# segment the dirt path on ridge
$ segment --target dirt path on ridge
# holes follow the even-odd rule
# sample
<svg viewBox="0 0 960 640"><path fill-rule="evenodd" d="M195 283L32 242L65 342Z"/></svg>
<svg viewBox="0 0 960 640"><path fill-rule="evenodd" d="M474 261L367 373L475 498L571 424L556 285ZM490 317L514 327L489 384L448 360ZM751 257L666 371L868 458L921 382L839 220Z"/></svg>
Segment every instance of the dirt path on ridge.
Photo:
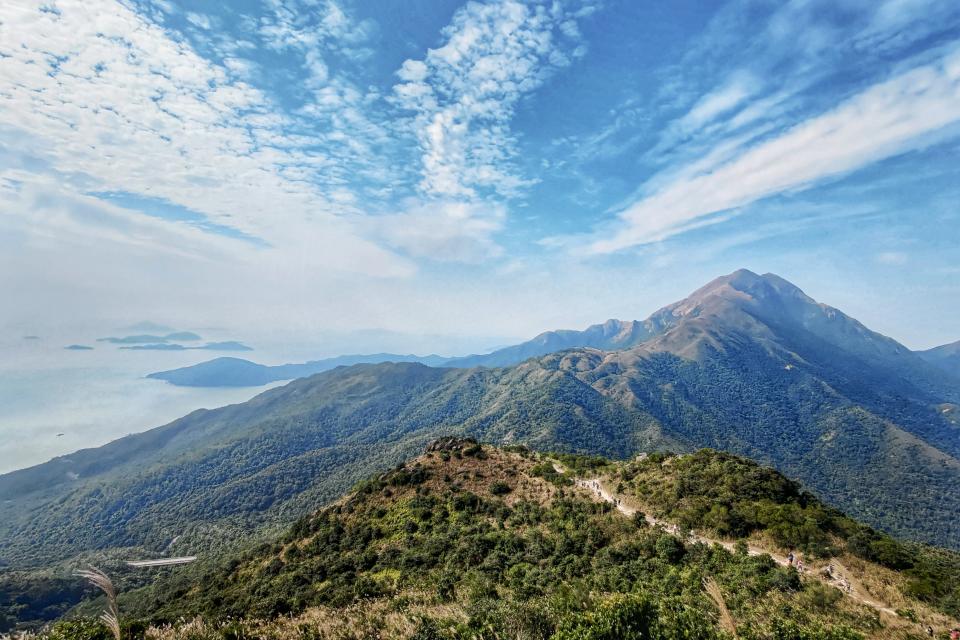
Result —
<svg viewBox="0 0 960 640"><path fill-rule="evenodd" d="M860 582L853 577L850 571L835 559L831 563L834 567L833 577L829 578L823 575L824 566L810 566L805 568L802 575L839 589L844 594L859 602L895 618L899 617L892 608L872 598ZM591 492L594 498L602 500L614 505L617 510L625 516L632 517L640 510L630 504L629 498L615 495L600 478L583 479L579 478L575 480L576 486ZM735 552L735 542L722 540L691 532L687 537L687 541L699 542L709 545L717 544L731 552ZM747 550L750 556L769 555L777 564L789 567L790 563L787 557L748 543ZM663 521L644 512L644 516L649 526L659 526L669 533L682 537L679 527L675 524ZM565 469L554 463L557 472L565 473Z"/></svg>

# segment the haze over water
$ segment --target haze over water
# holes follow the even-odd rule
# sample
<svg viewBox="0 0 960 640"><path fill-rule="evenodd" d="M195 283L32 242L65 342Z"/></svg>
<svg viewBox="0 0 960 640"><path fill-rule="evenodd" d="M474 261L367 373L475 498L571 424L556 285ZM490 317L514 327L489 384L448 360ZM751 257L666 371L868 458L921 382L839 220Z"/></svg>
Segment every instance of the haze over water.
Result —
<svg viewBox="0 0 960 640"><path fill-rule="evenodd" d="M180 387L145 377L150 373L187 366L219 357L238 357L269 365L304 361L349 353L429 353L433 351L455 355L488 350L511 338L497 337L465 338L432 335L415 336L372 330L342 334L326 333L309 342L276 335L247 336L216 329L197 329L204 339L197 342L239 340L256 348L250 352L222 352L206 350L163 351L119 349L119 345L97 342L97 338L150 332L122 329L85 330L77 331L37 331L38 339L24 339L32 333L24 330L0 338L0 474L30 466L85 448L96 447L123 436L163 425L200 408L209 409L245 401L284 382L256 387L230 388ZM67 350L70 344L93 346L92 350Z"/></svg>
<svg viewBox="0 0 960 640"><path fill-rule="evenodd" d="M0 340L0 473L33 465L84 448L99 446L119 437L164 424L199 408L212 408L244 401L268 388L185 388L145 378L151 372L193 364L220 355L239 355L200 351L175 352L120 350L114 345L85 341L96 349L88 351L68 351L63 346L72 343L52 338L29 340L17 336Z"/></svg>

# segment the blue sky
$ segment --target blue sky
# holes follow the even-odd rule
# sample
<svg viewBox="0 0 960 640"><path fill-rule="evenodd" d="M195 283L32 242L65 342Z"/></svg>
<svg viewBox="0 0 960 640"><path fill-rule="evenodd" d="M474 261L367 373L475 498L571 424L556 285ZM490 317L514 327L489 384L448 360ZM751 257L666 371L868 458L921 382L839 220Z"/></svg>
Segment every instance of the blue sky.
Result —
<svg viewBox="0 0 960 640"><path fill-rule="evenodd" d="M673 1L489 2L308 0L223 2L21 0L0 6L0 296L9 303L0 321L9 331L127 323L146 318L182 327L215 325L298 337L377 328L404 333L524 337L549 328L578 327L610 317L640 318L718 275L740 267L779 273L821 300L918 349L960 337L960 4L938 0Z"/></svg>

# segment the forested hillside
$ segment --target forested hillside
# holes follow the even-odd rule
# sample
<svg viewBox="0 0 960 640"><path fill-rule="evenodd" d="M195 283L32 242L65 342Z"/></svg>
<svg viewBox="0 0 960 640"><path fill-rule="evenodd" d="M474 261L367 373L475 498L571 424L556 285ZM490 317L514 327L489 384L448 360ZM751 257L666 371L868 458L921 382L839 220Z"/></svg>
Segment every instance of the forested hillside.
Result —
<svg viewBox="0 0 960 640"><path fill-rule="evenodd" d="M151 638L215 639L254 636L424 638L725 638L839 639L910 637L929 624L942 634L956 621L958 590L947 578L960 564L960 557L901 544L833 511L777 473L733 456L707 451L681 457L653 456L632 463L613 463L594 457L544 457L521 447L499 449L449 437L429 447L426 454L359 484L352 493L294 524L284 535L234 558L158 578L151 586L124 594L120 602L132 634L152 623ZM616 486L614 502L633 501L681 526L623 513L596 495L591 483ZM79 621L59 624L59 633L92 628L95 623ZM789 549L805 564L801 573L783 559Z"/></svg>
<svg viewBox="0 0 960 640"><path fill-rule="evenodd" d="M572 349L504 368L442 369L411 362L348 366L292 382L242 404L192 414L162 427L0 477L0 561L13 569L41 569L91 551L125 550L137 554L226 551L265 535L338 497L356 481L408 459L441 434L460 434L499 444L523 444L537 450L629 458L639 452L690 451L706 446L747 456L775 467L830 504L877 528L910 540L960 548L960 530L954 525L960 511L960 440L953 383L901 345L804 296L802 291L775 277L738 272L655 314L656 336L627 350Z"/></svg>
<svg viewBox="0 0 960 640"><path fill-rule="evenodd" d="M307 377L342 366L349 366L357 364L374 364L384 362L418 362L432 366L442 366L447 359L439 356L426 356L404 355L384 353L359 355L345 355L302 363L268 366L237 358L221 357L194 365L171 370L151 373L146 377L162 380L178 386L201 387L231 387L260 386L273 382Z"/></svg>
<svg viewBox="0 0 960 640"><path fill-rule="evenodd" d="M928 365L898 344L813 301L779 278L738 272L655 314L660 335L625 351L569 350L502 369L437 369L413 363L359 365L323 373L265 393L244 404L195 413L166 426L0 477L0 559L16 566L45 563L91 549L139 545L160 550L176 537L185 545L220 544L264 524L287 521L330 500L360 478L407 458L440 433L459 432L497 443L522 443L538 449L627 457L640 451L693 449L707 445L770 463L835 505L879 528L918 540L960 547L960 531L953 525L960 508L960 433L943 403L953 397L942 376L928 376Z"/></svg>

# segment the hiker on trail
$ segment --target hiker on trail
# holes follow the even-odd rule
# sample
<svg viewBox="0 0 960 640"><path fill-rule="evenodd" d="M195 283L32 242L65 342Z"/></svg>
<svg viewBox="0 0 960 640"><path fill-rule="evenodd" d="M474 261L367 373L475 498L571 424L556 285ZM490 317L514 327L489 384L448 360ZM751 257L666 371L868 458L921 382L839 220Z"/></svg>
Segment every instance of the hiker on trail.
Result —
<svg viewBox="0 0 960 640"><path fill-rule="evenodd" d="M930 637L934 637L934 631L932 627L933 626L928 625L926 628L927 635Z"/></svg>
<svg viewBox="0 0 960 640"><path fill-rule="evenodd" d="M832 563L830 563L827 568L827 572L831 580L834 576L834 567Z"/></svg>
<svg viewBox="0 0 960 640"><path fill-rule="evenodd" d="M804 571L804 566L802 560L803 559L797 558L796 568L799 573L803 573Z"/></svg>
<svg viewBox="0 0 960 640"><path fill-rule="evenodd" d="M955 629L951 630L950 636L950 640L960 640L960 629Z"/></svg>
<svg viewBox="0 0 960 640"><path fill-rule="evenodd" d="M787 556L788 566L792 566L794 561L794 555L792 551L790 551Z"/></svg>

